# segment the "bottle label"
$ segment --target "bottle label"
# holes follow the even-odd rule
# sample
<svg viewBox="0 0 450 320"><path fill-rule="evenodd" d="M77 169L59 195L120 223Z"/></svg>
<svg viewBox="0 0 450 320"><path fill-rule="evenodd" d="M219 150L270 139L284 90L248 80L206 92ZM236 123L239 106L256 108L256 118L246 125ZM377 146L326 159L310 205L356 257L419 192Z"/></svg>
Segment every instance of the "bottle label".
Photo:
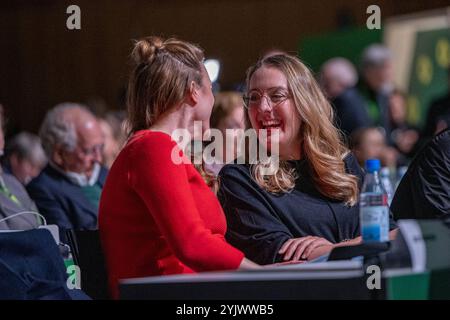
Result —
<svg viewBox="0 0 450 320"><path fill-rule="evenodd" d="M389 241L389 210L387 206L369 206L360 208L361 230L362 237L364 242L384 242Z"/></svg>

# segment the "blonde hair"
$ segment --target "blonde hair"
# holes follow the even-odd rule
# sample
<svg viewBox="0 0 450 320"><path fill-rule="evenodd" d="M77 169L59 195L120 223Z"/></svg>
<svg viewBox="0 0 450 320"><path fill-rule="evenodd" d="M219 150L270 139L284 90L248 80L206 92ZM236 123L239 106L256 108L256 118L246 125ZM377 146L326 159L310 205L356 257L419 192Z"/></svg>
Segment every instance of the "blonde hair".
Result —
<svg viewBox="0 0 450 320"><path fill-rule="evenodd" d="M316 187L321 194L329 198L342 201L349 205L354 205L357 201L358 191L357 176L346 173L344 159L349 152L342 142L340 133L333 123L334 114L331 106L320 89L310 70L296 57L285 54L266 57L260 60L247 71L247 88L254 72L264 66L278 69L287 77L288 89L301 120L300 132L301 142L301 154L306 159L310 173ZM278 171L271 175L264 175L263 170L266 165L259 163L252 165L251 170L252 176L259 185L266 190L273 193L289 192L295 187L295 181L298 177L296 170L289 162L281 160Z"/></svg>
<svg viewBox="0 0 450 320"><path fill-rule="evenodd" d="M137 41L131 54L134 64L129 80L127 94L128 122L127 124L129 135L141 129L148 129L163 113L183 100L190 87L191 81L201 86L202 76L202 70L204 55L202 49L193 44L173 38L165 40L158 37L150 36Z"/></svg>

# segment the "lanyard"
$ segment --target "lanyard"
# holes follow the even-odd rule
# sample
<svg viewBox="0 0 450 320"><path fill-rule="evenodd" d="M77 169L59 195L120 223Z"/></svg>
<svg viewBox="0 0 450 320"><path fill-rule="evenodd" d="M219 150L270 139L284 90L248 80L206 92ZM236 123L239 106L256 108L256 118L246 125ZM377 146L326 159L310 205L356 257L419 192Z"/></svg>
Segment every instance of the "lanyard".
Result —
<svg viewBox="0 0 450 320"><path fill-rule="evenodd" d="M3 177L0 176L0 192L2 193L12 201L18 205L18 206L22 206L21 203L15 195L10 192L5 183Z"/></svg>

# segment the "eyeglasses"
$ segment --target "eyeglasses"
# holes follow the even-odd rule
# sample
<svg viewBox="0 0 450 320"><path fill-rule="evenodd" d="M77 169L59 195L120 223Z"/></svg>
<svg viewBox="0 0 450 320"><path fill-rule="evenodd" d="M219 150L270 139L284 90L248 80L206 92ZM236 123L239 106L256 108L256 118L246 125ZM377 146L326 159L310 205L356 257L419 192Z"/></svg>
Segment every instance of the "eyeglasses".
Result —
<svg viewBox="0 0 450 320"><path fill-rule="evenodd" d="M258 91L253 91L248 94L243 96L244 106L248 109L252 109L260 106L262 101L263 97L267 100L267 104L273 108L277 106L285 101L290 98L289 93L284 89L276 88L270 91L266 93L266 92L262 93Z"/></svg>
<svg viewBox="0 0 450 320"><path fill-rule="evenodd" d="M89 148L85 148L80 146L78 148L81 153L85 156L89 156L93 155L100 154L102 153L104 148L104 144L97 144L99 145L95 145Z"/></svg>

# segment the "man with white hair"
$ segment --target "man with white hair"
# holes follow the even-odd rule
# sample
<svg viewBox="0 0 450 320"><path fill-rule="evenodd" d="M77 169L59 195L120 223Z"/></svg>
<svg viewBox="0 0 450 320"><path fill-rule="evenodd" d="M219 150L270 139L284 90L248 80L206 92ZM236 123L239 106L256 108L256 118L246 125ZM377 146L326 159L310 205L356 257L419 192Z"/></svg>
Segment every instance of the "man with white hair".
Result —
<svg viewBox="0 0 450 320"><path fill-rule="evenodd" d="M321 67L320 78L320 82L328 98L333 99L335 98L345 91L346 89L354 87L357 83L358 79L357 71L353 65L350 61L344 58L340 57L336 57L326 61Z"/></svg>
<svg viewBox="0 0 450 320"><path fill-rule="evenodd" d="M371 122L367 110L366 103L355 88L358 81L357 71L351 62L344 58L340 57L336 57L329 60L324 63L321 69L320 76L320 82L324 90L335 110L336 116L335 120L338 127L348 136L357 129L370 126Z"/></svg>
<svg viewBox="0 0 450 320"><path fill-rule="evenodd" d="M102 189L106 178L107 170L100 165L104 139L98 122L95 116L84 107L78 104L70 103L64 103L57 106L47 113L40 130L40 135L43 146L49 160L48 164L38 177L31 181L27 188L30 195L36 203L40 211L46 218L48 223L58 225L62 230L67 229L88 230L97 228L98 206Z"/></svg>
<svg viewBox="0 0 450 320"><path fill-rule="evenodd" d="M369 115L375 125L381 126L385 131L385 136L390 144L390 137L391 127L389 115L389 97L394 88L393 81L393 74L392 53L386 46L379 44L372 44L366 48L363 52L361 60L361 73L363 80L361 87L360 85L361 92L366 101Z"/></svg>

